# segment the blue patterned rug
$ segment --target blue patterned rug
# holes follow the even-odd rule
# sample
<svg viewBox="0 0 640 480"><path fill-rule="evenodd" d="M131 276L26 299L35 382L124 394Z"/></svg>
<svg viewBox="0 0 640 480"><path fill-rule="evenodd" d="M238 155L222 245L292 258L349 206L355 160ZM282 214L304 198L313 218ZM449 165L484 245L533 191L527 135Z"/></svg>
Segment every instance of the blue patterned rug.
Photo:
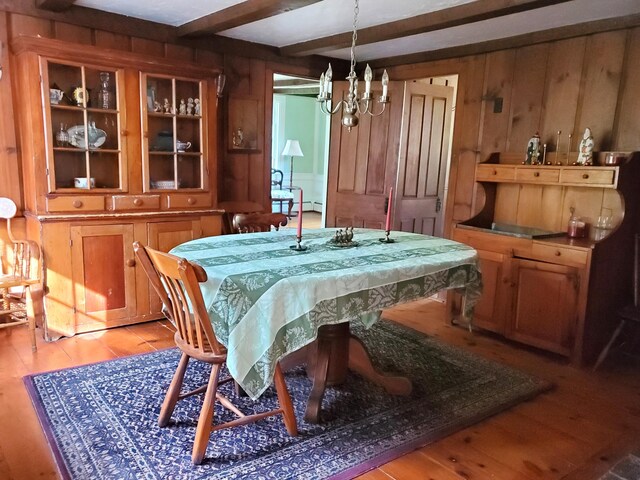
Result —
<svg viewBox="0 0 640 480"><path fill-rule="evenodd" d="M293 398L300 436L290 438L279 415L254 424L213 433L202 465L193 467L190 457L202 395L178 402L170 426L161 429L157 425L159 408L179 358L179 351L172 349L25 377L26 384L63 479L184 479L348 479L532 397L550 387L547 383L523 373L438 342L417 332L383 320L368 331L353 328L367 344L374 359L384 359L379 366L387 372L404 372L413 380L414 390L410 397L395 397L352 373L343 387L327 389L323 403L323 424L316 425L303 422L304 409L311 384L301 367L287 372L286 380ZM270 387L257 404L244 397L238 402L245 411L272 409L275 403L275 391ZM207 382L209 366L191 361L187 376L194 386ZM216 409L216 414L226 418L226 411Z"/></svg>

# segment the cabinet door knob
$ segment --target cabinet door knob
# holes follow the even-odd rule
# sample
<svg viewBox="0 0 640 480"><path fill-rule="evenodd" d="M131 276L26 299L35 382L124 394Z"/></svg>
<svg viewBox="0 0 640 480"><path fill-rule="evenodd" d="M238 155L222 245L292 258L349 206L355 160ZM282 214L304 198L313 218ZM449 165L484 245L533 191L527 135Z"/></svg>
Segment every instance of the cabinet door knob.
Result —
<svg viewBox="0 0 640 480"><path fill-rule="evenodd" d="M588 179L589 178L589 174L586 174L586 173L582 175L583 180L584 179Z"/></svg>
<svg viewBox="0 0 640 480"><path fill-rule="evenodd" d="M497 175L497 170L494 169L492 173L493 175Z"/></svg>
<svg viewBox="0 0 640 480"><path fill-rule="evenodd" d="M557 250L556 249L555 256L559 256L557 257L561 256L561 251Z"/></svg>
<svg viewBox="0 0 640 480"><path fill-rule="evenodd" d="M190 205L194 205L196 203L196 199L192 197L188 197L187 202Z"/></svg>
<svg viewBox="0 0 640 480"><path fill-rule="evenodd" d="M138 198L136 198L135 200L134 198L133 204L136 206L141 206L143 203L142 199Z"/></svg>
<svg viewBox="0 0 640 480"><path fill-rule="evenodd" d="M534 172L533 175L535 177L539 177L540 175L540 173L538 172Z"/></svg>
<svg viewBox="0 0 640 480"><path fill-rule="evenodd" d="M126 263L127 266L129 267L133 267L137 264L136 263L134 259L128 259Z"/></svg>
<svg viewBox="0 0 640 480"><path fill-rule="evenodd" d="M80 200L74 200L72 204L73 207L77 208L81 208L83 206L83 202Z"/></svg>

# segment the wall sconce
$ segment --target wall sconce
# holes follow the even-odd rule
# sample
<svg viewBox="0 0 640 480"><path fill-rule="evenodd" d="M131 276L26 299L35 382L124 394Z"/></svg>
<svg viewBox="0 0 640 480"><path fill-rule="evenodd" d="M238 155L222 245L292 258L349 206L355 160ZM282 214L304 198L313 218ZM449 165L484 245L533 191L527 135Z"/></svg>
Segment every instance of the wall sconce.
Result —
<svg viewBox="0 0 640 480"><path fill-rule="evenodd" d="M226 81L226 77L223 73L219 73L217 79L217 97L219 98L223 97L223 92L225 85Z"/></svg>

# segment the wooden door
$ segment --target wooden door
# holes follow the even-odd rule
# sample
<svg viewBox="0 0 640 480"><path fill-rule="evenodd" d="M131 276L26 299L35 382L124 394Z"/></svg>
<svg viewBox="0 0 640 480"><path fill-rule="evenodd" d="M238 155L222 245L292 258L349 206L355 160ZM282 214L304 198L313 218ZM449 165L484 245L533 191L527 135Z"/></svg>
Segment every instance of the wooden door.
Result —
<svg viewBox="0 0 640 480"><path fill-rule="evenodd" d="M350 131L341 125L341 116L339 112L332 116L328 179L326 225L330 227L351 225L355 227L382 228L385 220L385 203L390 187L395 185L402 113L403 82L390 82L389 87L390 102L382 115L375 117L360 114L360 123ZM345 98L347 89L347 82L334 82L334 99ZM373 97L378 97L381 93L381 85L376 81L372 88ZM380 106L377 102L374 106L374 113L379 112Z"/></svg>
<svg viewBox="0 0 640 480"><path fill-rule="evenodd" d="M554 264L520 259L514 259L512 277L515 283L515 295L511 321L507 326L506 337L534 346L565 355L570 355L573 348L578 312L577 302L579 287L579 276L577 268Z"/></svg>
<svg viewBox="0 0 640 480"><path fill-rule="evenodd" d="M439 236L443 236L443 209L447 164L448 166L453 96L453 87L434 85L412 81L405 86L403 116L398 167L398 176L393 213L393 228L405 231Z"/></svg>
<svg viewBox="0 0 640 480"><path fill-rule="evenodd" d="M504 335L505 327L505 316L509 311L511 292L509 287L510 281L507 275L509 259L504 254L482 250L478 250L479 263L482 274L483 288L482 296L474 308L473 325L483 329L492 331Z"/></svg>
<svg viewBox="0 0 640 480"><path fill-rule="evenodd" d="M76 332L107 328L127 323L127 320L135 316L136 310L136 293L133 244L134 238L134 228L131 223L121 225L84 225L71 227L72 275L75 294L76 322Z"/></svg>

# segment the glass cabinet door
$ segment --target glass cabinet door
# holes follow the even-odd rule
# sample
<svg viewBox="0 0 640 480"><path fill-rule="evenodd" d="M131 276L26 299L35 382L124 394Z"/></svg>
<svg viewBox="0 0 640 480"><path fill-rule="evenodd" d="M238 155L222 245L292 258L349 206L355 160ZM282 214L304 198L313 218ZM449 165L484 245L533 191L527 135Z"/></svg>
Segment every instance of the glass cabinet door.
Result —
<svg viewBox="0 0 640 480"><path fill-rule="evenodd" d="M44 60L41 64L44 82L45 110L48 156L49 192L88 190L109 190L126 191L126 178L122 155L120 113L123 109L119 86L123 76L121 70Z"/></svg>
<svg viewBox="0 0 640 480"><path fill-rule="evenodd" d="M204 128L205 113L202 106L207 104L203 97L206 91L204 81L164 76L142 74L141 80L142 92L142 111L143 135L144 191L202 189L206 188L203 157L205 151Z"/></svg>

